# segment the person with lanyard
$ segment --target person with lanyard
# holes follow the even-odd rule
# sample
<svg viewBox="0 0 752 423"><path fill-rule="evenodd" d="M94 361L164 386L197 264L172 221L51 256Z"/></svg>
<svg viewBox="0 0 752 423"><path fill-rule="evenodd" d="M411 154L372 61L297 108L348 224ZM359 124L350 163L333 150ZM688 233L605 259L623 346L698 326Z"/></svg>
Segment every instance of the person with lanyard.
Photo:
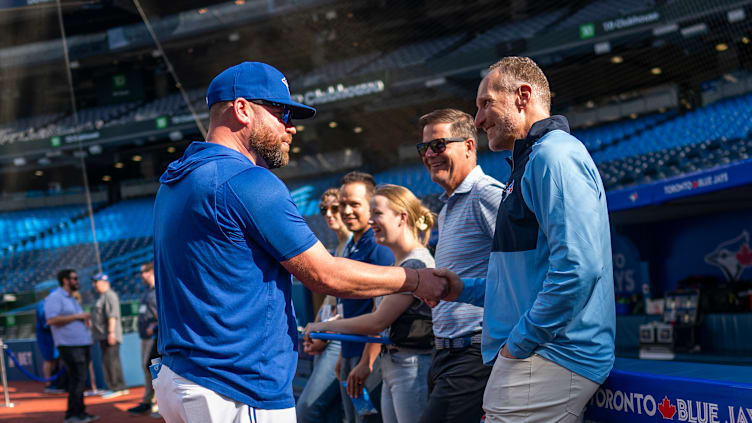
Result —
<svg viewBox="0 0 752 423"><path fill-rule="evenodd" d="M341 348L341 341L333 340L329 341L306 338L303 343L304 352L314 356L313 370L305 386L296 403L297 418L299 423L319 423L328 421L340 423L342 415L342 403L340 395L338 380L334 370L340 354ZM343 256L345 247L352 235L342 221L339 211L339 188L329 188L322 194L320 204L320 212L327 225L336 235L338 243L331 253L339 257ZM339 317L336 313L336 298L329 295L324 297L314 322L322 322Z"/></svg>
<svg viewBox="0 0 752 423"><path fill-rule="evenodd" d="M393 343L382 347L381 365L383 381L381 396L381 412L384 423L417 423L428 400L427 375L430 366L433 337L430 308L420 300L408 294L401 293L377 298L375 311L352 318L309 324L304 331L306 338L312 332L331 331L345 333L375 335L385 330ZM396 265L413 268L434 268L434 260L426 246L434 220L433 215L410 190L402 186L382 185L377 188L371 200L371 218L369 223L373 230L376 242L389 248L394 255ZM348 385L349 396L357 397L361 393Z"/></svg>

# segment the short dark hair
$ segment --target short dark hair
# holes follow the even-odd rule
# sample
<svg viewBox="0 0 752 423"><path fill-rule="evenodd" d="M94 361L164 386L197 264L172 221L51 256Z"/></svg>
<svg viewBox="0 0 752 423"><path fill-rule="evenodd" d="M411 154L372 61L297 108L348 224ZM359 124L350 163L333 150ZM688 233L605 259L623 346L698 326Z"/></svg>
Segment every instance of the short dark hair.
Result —
<svg viewBox="0 0 752 423"><path fill-rule="evenodd" d="M154 265L153 261L150 261L143 264L142 265L143 271L151 271L154 269Z"/></svg>
<svg viewBox="0 0 752 423"><path fill-rule="evenodd" d="M60 286L64 285L63 284L63 280L65 279L69 279L72 273L76 273L77 272L73 269L63 269L58 272L57 277Z"/></svg>
<svg viewBox="0 0 752 423"><path fill-rule="evenodd" d="M365 186L369 199L373 194L376 187L376 183L373 176L371 174L357 171L353 171L344 175L341 181L341 186L353 183L361 183Z"/></svg>
<svg viewBox="0 0 752 423"><path fill-rule="evenodd" d="M475 127L474 118L467 113L456 109L446 108L433 111L420 117L419 122L421 130L426 126L432 124L437 124L446 123L450 124L450 132L453 137L460 137L472 139L477 142L477 128Z"/></svg>

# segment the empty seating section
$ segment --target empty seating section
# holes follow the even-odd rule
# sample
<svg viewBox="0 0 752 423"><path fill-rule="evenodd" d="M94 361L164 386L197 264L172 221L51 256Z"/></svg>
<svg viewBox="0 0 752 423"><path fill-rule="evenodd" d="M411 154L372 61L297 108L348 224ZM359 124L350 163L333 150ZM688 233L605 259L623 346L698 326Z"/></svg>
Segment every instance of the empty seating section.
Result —
<svg viewBox="0 0 752 423"><path fill-rule="evenodd" d="M713 104L697 109L648 129L617 144L608 147L601 151L593 153L593 157L596 162L605 162L678 147L686 146L710 140L731 139L737 139L746 137L752 129L752 121L749 117L752 112L752 93L742 96L723 100Z"/></svg>
<svg viewBox="0 0 752 423"><path fill-rule="evenodd" d="M530 38L564 15L565 10L557 10L519 21L501 24L480 33L452 53L454 55L474 50L485 49L495 50L499 43L525 38Z"/></svg>
<svg viewBox="0 0 752 423"><path fill-rule="evenodd" d="M655 124L661 120L665 120L664 116L660 114L654 114L639 119L616 122L586 129L577 129L572 131L575 136L593 153L612 144L614 141L628 137L633 135L637 132Z"/></svg>
<svg viewBox="0 0 752 423"><path fill-rule="evenodd" d="M401 47L391 52L387 53L360 69L358 73L368 73L392 69L402 68L413 65L423 63L427 60L456 43L462 38L462 34L449 36L420 42Z"/></svg>
<svg viewBox="0 0 752 423"><path fill-rule="evenodd" d="M48 229L53 227L63 221L83 212L86 207L82 205L76 206L69 206L50 208L44 208L20 211L4 212L0 213L0 249L14 244L22 240L41 233Z"/></svg>
<svg viewBox="0 0 752 423"><path fill-rule="evenodd" d="M582 24L594 23L604 19L614 18L632 13L649 10L655 7L655 0L605 0L603 1L595 1L576 11L556 25L554 29L559 30L564 29Z"/></svg>

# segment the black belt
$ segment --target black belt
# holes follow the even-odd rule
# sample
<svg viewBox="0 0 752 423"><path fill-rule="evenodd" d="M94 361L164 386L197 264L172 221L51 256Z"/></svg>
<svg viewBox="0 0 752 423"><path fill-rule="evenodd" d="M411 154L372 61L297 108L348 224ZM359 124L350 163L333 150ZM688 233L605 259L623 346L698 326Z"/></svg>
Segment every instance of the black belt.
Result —
<svg viewBox="0 0 752 423"><path fill-rule="evenodd" d="M468 347L474 344L480 344L481 342L482 334L479 332L474 334L462 337L454 338L445 338L435 337L435 347L437 350L448 349L463 349Z"/></svg>

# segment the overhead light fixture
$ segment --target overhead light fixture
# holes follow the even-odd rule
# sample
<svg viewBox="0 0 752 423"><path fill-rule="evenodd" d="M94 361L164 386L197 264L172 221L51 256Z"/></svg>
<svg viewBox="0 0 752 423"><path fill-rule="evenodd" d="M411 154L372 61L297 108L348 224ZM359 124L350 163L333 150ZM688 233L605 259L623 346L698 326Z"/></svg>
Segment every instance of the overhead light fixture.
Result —
<svg viewBox="0 0 752 423"><path fill-rule="evenodd" d="M133 156L132 157L132 161L137 162L141 162L143 159L141 155L135 155Z"/></svg>
<svg viewBox="0 0 752 423"><path fill-rule="evenodd" d="M359 126L357 126L353 128L353 132L357 134L358 134L363 132L363 128Z"/></svg>
<svg viewBox="0 0 752 423"><path fill-rule="evenodd" d="M109 175L105 175L102 177L102 181L107 182L109 182L111 180L111 176Z"/></svg>
<svg viewBox="0 0 752 423"><path fill-rule="evenodd" d="M237 5L241 5L245 4L245 0L236 0L233 2Z"/></svg>
<svg viewBox="0 0 752 423"><path fill-rule="evenodd" d="M728 50L728 45L725 43L720 43L715 46L716 51L721 52Z"/></svg>
<svg viewBox="0 0 752 423"><path fill-rule="evenodd" d="M35 176L39 176L38 177L43 175L45 173L41 170L36 170L34 173Z"/></svg>
<svg viewBox="0 0 752 423"><path fill-rule="evenodd" d="M659 67L655 67L650 70L651 74L656 75L660 75L662 73L662 69Z"/></svg>
<svg viewBox="0 0 752 423"><path fill-rule="evenodd" d="M13 159L13 161L14 165L19 166L24 166L26 163L26 161L24 157L17 157Z"/></svg>
<svg viewBox="0 0 752 423"><path fill-rule="evenodd" d="M301 132L305 130L305 126L303 125L296 125L296 127L295 127L297 132Z"/></svg>
<svg viewBox="0 0 752 423"><path fill-rule="evenodd" d="M204 14L209 10L206 8L202 8L198 10L198 14Z"/></svg>
<svg viewBox="0 0 752 423"><path fill-rule="evenodd" d="M748 44L750 43L750 39L747 37L745 36L741 38L741 42L744 44Z"/></svg>
<svg viewBox="0 0 752 423"><path fill-rule="evenodd" d="M175 152L176 150L177 149L173 146L170 146L167 148L167 152L171 154Z"/></svg>
<svg viewBox="0 0 752 423"><path fill-rule="evenodd" d="M237 32L233 32L228 35L228 41L233 42L237 42L240 38L240 34Z"/></svg>
<svg viewBox="0 0 752 423"><path fill-rule="evenodd" d="M114 165L114 167L118 169L122 169L124 167L124 163L120 162L116 162Z"/></svg>
<svg viewBox="0 0 752 423"><path fill-rule="evenodd" d="M330 121L328 125L331 128L336 128L338 125L339 124L335 121Z"/></svg>
<svg viewBox="0 0 752 423"><path fill-rule="evenodd" d="M612 56L610 60L612 64L618 64L623 63L623 59L621 56L615 55L617 56Z"/></svg>
<svg viewBox="0 0 752 423"><path fill-rule="evenodd" d="M302 149L298 146L294 146L296 147L293 147L291 151L293 152L291 153L299 153L301 150Z"/></svg>

